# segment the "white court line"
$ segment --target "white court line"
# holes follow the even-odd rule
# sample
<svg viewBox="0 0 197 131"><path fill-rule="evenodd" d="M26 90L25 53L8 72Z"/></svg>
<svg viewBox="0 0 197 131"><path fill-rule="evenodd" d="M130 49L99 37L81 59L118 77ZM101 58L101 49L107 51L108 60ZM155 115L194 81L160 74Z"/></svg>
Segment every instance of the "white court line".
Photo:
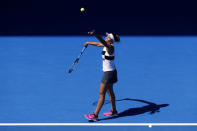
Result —
<svg viewBox="0 0 197 131"><path fill-rule="evenodd" d="M150 126L148 127L157 126L197 126L197 123L0 123L0 126Z"/></svg>

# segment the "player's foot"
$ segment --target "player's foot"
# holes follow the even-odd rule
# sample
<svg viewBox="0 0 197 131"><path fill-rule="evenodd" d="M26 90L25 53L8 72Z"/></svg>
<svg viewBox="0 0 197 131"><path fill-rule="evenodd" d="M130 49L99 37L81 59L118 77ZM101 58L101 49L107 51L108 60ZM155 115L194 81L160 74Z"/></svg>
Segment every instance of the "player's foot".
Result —
<svg viewBox="0 0 197 131"><path fill-rule="evenodd" d="M110 111L103 114L105 116L118 116L118 112L116 111L112 112L110 109Z"/></svg>
<svg viewBox="0 0 197 131"><path fill-rule="evenodd" d="M98 121L98 116L97 116L93 113L94 114L90 114L84 115L85 118L91 121L95 121L94 122Z"/></svg>

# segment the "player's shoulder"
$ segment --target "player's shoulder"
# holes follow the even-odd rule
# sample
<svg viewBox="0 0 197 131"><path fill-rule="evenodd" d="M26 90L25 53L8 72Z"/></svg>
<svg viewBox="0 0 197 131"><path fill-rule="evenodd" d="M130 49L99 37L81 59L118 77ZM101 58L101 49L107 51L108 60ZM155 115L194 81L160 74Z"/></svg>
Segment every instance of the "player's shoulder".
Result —
<svg viewBox="0 0 197 131"><path fill-rule="evenodd" d="M107 48L108 53L111 55L114 53L114 45L113 44L108 47Z"/></svg>

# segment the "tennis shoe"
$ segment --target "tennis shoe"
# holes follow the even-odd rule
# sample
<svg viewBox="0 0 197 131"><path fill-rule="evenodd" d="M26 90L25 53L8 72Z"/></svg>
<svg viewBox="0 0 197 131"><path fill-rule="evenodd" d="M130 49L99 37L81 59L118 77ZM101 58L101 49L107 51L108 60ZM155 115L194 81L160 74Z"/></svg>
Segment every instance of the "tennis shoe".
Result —
<svg viewBox="0 0 197 131"><path fill-rule="evenodd" d="M97 116L93 113L94 114L90 114L84 115L85 118L91 121L95 121L94 122L98 121L98 117L95 117Z"/></svg>
<svg viewBox="0 0 197 131"><path fill-rule="evenodd" d="M110 110L110 111L103 114L105 116L114 116L112 117L118 116L118 112L117 111L113 112Z"/></svg>

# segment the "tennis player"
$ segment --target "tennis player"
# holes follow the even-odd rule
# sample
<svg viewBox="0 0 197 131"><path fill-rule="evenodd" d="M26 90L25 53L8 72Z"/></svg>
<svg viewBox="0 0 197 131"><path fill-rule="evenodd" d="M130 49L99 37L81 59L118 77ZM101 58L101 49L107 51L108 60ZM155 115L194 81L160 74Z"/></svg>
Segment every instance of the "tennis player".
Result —
<svg viewBox="0 0 197 131"><path fill-rule="evenodd" d="M97 121L98 119L98 115L103 105L105 100L105 97L106 91L109 96L111 105L111 110L108 112L104 113L104 116L117 116L118 114L117 109L116 111L115 95L113 89L113 85L118 81L117 76L117 72L116 67L114 61L115 57L114 54L115 50L114 46L114 42L119 42L120 40L119 36L115 34L111 33L106 33L106 37L105 40L99 35L97 34L95 30L88 32L88 34L93 35L101 42L86 42L83 47L88 47L86 46L91 45L99 47L103 47L102 55L103 67L103 71L104 73L101 82L99 92L99 98L97 106L93 114L90 114L84 115L84 117L91 121Z"/></svg>

